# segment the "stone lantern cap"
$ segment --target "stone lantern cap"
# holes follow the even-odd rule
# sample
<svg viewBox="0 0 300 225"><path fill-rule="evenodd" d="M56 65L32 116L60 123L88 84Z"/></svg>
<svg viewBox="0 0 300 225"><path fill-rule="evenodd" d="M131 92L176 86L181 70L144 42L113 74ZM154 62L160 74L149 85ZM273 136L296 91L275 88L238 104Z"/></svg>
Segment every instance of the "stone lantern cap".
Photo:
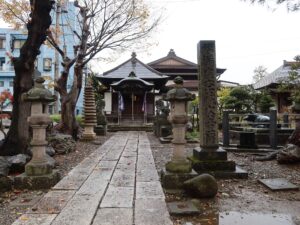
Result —
<svg viewBox="0 0 300 225"><path fill-rule="evenodd" d="M34 87L28 91L29 92L23 94L23 97L22 95L24 101L33 102L52 102L56 101L56 96L51 93L51 91L50 91L44 87L43 82L44 84L45 80L43 77L40 77L35 80Z"/></svg>
<svg viewBox="0 0 300 225"><path fill-rule="evenodd" d="M170 102L175 101L191 101L195 99L195 94L191 93L190 91L183 87L183 78L179 76L177 76L174 80L174 82L176 85L173 89L169 90L165 96L164 95L163 100L170 101Z"/></svg>

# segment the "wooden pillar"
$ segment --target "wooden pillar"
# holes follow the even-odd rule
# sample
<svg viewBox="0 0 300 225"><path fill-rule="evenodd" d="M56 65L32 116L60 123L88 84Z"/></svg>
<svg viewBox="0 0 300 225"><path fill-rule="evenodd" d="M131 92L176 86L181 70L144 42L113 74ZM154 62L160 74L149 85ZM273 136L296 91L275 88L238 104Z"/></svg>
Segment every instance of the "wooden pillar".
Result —
<svg viewBox="0 0 300 225"><path fill-rule="evenodd" d="M134 95L132 91L132 122L134 119Z"/></svg>

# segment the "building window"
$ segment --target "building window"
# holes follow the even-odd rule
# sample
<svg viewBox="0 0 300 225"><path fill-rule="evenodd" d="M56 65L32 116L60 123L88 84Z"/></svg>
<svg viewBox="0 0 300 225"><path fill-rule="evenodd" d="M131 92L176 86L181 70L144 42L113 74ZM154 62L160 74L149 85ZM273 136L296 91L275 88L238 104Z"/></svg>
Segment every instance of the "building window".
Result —
<svg viewBox="0 0 300 225"><path fill-rule="evenodd" d="M5 43L6 43L4 38L0 38L0 49L5 49Z"/></svg>
<svg viewBox="0 0 300 225"><path fill-rule="evenodd" d="M10 87L13 87L14 82L12 81L10 81L9 84Z"/></svg>
<svg viewBox="0 0 300 225"><path fill-rule="evenodd" d="M52 65L52 59L50 58L44 58L43 63L43 70L46 71L51 71Z"/></svg>
<svg viewBox="0 0 300 225"><path fill-rule="evenodd" d="M13 48L16 49L20 49L24 44L26 40L14 40L13 44Z"/></svg>
<svg viewBox="0 0 300 225"><path fill-rule="evenodd" d="M1 56L0 61L0 70L3 71L4 69L5 62L5 58L2 58Z"/></svg>
<svg viewBox="0 0 300 225"><path fill-rule="evenodd" d="M4 81L0 81L0 87L4 87Z"/></svg>
<svg viewBox="0 0 300 225"><path fill-rule="evenodd" d="M35 69L39 68L38 67L38 60L37 58L34 62Z"/></svg>

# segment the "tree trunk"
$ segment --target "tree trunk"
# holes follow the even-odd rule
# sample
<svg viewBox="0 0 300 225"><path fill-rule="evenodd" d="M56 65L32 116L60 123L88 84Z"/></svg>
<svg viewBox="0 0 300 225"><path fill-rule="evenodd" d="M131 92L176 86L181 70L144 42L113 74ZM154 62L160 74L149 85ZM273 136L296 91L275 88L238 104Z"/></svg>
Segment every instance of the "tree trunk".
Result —
<svg viewBox="0 0 300 225"><path fill-rule="evenodd" d="M57 125L57 130L62 133L68 134L72 135L73 139L76 140L78 139L78 132L79 126L76 120L75 111L77 100L76 94L77 90L73 91L73 86L72 89L69 93L65 95L61 95L60 102L61 100L61 120L58 126Z"/></svg>
<svg viewBox="0 0 300 225"><path fill-rule="evenodd" d="M35 62L37 56L40 52L39 50L46 38L46 32L51 24L51 19L50 12L54 1L48 0L30 0L31 8L31 20L27 23L28 36L26 41L20 50L20 56L17 58L12 58L12 63L13 61L15 71L13 100L12 122L8 133L0 149L0 155L13 155L21 153L28 153L29 131L29 126L27 121L27 117L30 116L30 103L27 103L22 100L22 94L32 88L33 82L34 60Z"/></svg>
<svg viewBox="0 0 300 225"><path fill-rule="evenodd" d="M79 127L78 122L77 124L75 112L76 106L82 87L82 68L77 66L75 66L74 71L74 78L73 83L71 89L68 94L67 91L65 91L60 92L61 110L61 121L57 128L57 130L63 133L69 134L72 135L73 139L76 140L78 139Z"/></svg>

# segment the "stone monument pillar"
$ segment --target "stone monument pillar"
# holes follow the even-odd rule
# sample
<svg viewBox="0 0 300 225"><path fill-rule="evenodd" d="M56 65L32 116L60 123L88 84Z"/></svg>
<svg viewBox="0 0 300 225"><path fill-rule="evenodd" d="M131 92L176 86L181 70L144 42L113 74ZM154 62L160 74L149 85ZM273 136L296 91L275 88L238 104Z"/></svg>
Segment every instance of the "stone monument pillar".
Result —
<svg viewBox="0 0 300 225"><path fill-rule="evenodd" d="M173 152L172 159L166 165L166 170L162 174L163 187L168 188L180 188L183 184L184 181L191 178L192 172L191 161L187 160L186 155L185 146L186 142L185 135L186 125L188 121L187 108L187 102L195 99L195 95L188 91L187 89L183 88L183 79L180 77L175 77L174 83L177 85L172 89L164 96L164 100L171 102L171 108L170 112L169 119L172 125L173 137L172 144L173 142Z"/></svg>
<svg viewBox="0 0 300 225"><path fill-rule="evenodd" d="M94 127L96 126L97 122L96 113L95 100L94 91L92 87L88 82L85 87L84 92L84 119L83 117L84 125L84 130L81 141L82 140L87 141L94 140L96 136L96 135L94 132Z"/></svg>
<svg viewBox="0 0 300 225"><path fill-rule="evenodd" d="M199 98L200 136L200 147L193 150L193 157L191 157L193 169L199 173L209 173L217 177L230 177L243 178L247 177L247 173L236 168L235 162L227 160L227 152L223 149L219 147L218 140L218 124L217 109L218 105L217 98L216 64L216 58L215 41L200 41L198 45L198 61L199 83Z"/></svg>
<svg viewBox="0 0 300 225"><path fill-rule="evenodd" d="M56 96L52 95L52 93L44 87L43 83L45 82L44 78L40 77L35 80L35 86L22 96L24 101L31 102L31 115L28 119L29 124L32 129L32 141L31 139L32 158L30 162L25 166L25 173L15 178L15 186L21 188L38 189L49 188L56 184L59 179L59 175L57 171L53 171L51 166L47 159L46 150L47 143L46 138L46 128L51 122L48 112L48 103L56 101Z"/></svg>

